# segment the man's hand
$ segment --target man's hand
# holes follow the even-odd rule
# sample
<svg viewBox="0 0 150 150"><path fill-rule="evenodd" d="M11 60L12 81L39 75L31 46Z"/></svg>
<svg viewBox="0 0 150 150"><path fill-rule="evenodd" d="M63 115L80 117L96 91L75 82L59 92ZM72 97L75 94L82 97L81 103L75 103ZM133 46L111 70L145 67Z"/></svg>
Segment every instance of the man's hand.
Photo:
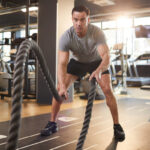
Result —
<svg viewBox="0 0 150 150"><path fill-rule="evenodd" d="M68 100L68 94L67 90L64 86L60 86L58 90L58 92L60 96L61 97L66 100Z"/></svg>
<svg viewBox="0 0 150 150"><path fill-rule="evenodd" d="M92 79L92 78L96 78L96 79L99 84L101 76L101 73L98 69L94 71L91 75L89 79L90 82Z"/></svg>

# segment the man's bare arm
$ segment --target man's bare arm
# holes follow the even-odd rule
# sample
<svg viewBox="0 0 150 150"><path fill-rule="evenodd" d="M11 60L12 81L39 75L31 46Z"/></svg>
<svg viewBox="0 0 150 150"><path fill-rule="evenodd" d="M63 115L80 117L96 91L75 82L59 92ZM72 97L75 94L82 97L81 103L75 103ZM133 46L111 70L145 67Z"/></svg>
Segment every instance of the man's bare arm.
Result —
<svg viewBox="0 0 150 150"><path fill-rule="evenodd" d="M100 82L100 77L101 73L107 70L109 66L110 62L110 58L109 49L107 45L105 44L101 45L99 45L98 48L99 55L101 56L102 60L101 64L97 67L97 68L91 75L89 79L90 81L94 76L96 78L97 82Z"/></svg>
<svg viewBox="0 0 150 150"><path fill-rule="evenodd" d="M98 68L96 69L99 70L101 72L102 72L106 71L109 67L110 63L110 55L108 46L105 44L101 45L98 46L98 51L102 59L102 61Z"/></svg>
<svg viewBox="0 0 150 150"><path fill-rule="evenodd" d="M67 71L67 66L69 58L69 52L61 51L59 49L58 56L58 73L57 77L58 75L58 80L59 86L63 87L64 85L65 87L65 78Z"/></svg>

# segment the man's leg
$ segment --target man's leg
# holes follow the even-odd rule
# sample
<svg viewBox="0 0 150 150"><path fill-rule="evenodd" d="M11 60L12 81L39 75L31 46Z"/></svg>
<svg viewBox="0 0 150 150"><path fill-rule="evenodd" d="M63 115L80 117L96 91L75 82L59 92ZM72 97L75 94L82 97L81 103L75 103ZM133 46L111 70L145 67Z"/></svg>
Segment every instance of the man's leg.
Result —
<svg viewBox="0 0 150 150"><path fill-rule="evenodd" d="M114 124L114 135L117 140L122 141L125 139L125 135L123 130L120 124L119 123L118 111L116 99L113 93L112 88L110 76L110 74L102 74L101 79L99 84L102 90L103 91L106 98L106 101L107 105L109 108L112 115L113 120Z"/></svg>
<svg viewBox="0 0 150 150"><path fill-rule="evenodd" d="M61 103L55 100L55 99L53 96L52 103L52 109L50 121L55 122L56 122L57 115L60 109ZM67 73L65 83L67 88L75 81L79 78L78 77L74 75L68 74Z"/></svg>
<svg viewBox="0 0 150 150"><path fill-rule="evenodd" d="M106 101L107 105L110 109L112 116L114 124L118 124L119 122L118 114L118 110L117 106L116 99L113 93L110 79L110 74L102 74L100 83L99 83L102 90L103 91L106 98Z"/></svg>
<svg viewBox="0 0 150 150"><path fill-rule="evenodd" d="M59 110L60 110L61 102L57 102L54 97L52 100L52 109L50 121L48 121L48 123L45 128L41 131L41 135L44 136L48 136L52 134L53 133L57 132L58 130L57 124L56 121ZM70 74L67 74L65 80L65 84L67 88L76 80L77 80L78 77ZM59 86L58 89L59 91Z"/></svg>

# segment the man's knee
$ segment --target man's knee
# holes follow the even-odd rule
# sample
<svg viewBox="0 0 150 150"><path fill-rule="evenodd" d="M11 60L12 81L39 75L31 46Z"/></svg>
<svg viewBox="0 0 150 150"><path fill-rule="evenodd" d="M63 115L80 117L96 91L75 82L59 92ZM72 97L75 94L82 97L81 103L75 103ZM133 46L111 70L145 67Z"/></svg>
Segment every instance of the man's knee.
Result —
<svg viewBox="0 0 150 150"><path fill-rule="evenodd" d="M111 107L111 100L110 99L106 99L106 103L108 107Z"/></svg>
<svg viewBox="0 0 150 150"><path fill-rule="evenodd" d="M113 93L112 88L110 86L106 86L104 87L103 88L103 92L106 98L106 103L108 107L112 106L112 105L114 102L115 97Z"/></svg>
<svg viewBox="0 0 150 150"><path fill-rule="evenodd" d="M108 96L112 94L112 90L110 86L105 85L104 87L103 85L103 91L106 97L107 96Z"/></svg>

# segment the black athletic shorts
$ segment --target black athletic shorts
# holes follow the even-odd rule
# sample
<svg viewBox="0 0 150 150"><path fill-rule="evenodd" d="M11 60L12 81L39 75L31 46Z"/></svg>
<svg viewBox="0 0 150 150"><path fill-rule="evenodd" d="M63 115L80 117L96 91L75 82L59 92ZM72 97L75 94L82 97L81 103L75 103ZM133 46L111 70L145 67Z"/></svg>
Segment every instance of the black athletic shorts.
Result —
<svg viewBox="0 0 150 150"><path fill-rule="evenodd" d="M87 74L87 73L91 73L90 74L94 71L95 71L98 66L100 65L101 61L97 61L89 63L82 63L77 61L73 59L72 58L68 64L67 69L67 73L74 75L75 75L81 78ZM109 72L107 69L106 71L101 74L109 74Z"/></svg>

